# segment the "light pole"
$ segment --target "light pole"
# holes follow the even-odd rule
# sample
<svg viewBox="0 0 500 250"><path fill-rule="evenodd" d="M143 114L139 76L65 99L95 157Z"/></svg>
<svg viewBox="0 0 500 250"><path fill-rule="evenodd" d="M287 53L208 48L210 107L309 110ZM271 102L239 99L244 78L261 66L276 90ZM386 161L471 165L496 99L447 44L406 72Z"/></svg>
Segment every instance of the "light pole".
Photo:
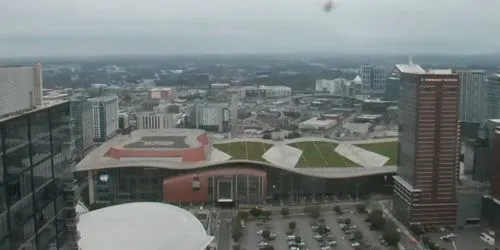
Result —
<svg viewBox="0 0 500 250"><path fill-rule="evenodd" d="M454 249L455 250L457 250L457 247L454 241L455 240L451 240L451 243Z"/></svg>

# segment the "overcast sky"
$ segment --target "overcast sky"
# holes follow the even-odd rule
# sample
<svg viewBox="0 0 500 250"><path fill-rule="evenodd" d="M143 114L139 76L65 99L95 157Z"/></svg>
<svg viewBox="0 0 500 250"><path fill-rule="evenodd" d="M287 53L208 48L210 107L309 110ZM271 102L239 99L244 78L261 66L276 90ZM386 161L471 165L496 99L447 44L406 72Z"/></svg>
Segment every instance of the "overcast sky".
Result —
<svg viewBox="0 0 500 250"><path fill-rule="evenodd" d="M323 12L324 0L14 0L0 0L0 57L23 56L57 56L122 54L126 55L141 54L249 53L292 53L296 52L355 53L475 53L500 52L500 14L500 0L336 0L335 9L328 13Z"/></svg>

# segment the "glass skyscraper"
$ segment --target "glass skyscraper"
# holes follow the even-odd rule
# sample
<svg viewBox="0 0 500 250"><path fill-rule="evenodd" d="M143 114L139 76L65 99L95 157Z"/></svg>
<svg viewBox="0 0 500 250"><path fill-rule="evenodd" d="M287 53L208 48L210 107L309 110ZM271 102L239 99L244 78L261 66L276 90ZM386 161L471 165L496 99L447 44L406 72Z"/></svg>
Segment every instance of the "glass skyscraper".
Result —
<svg viewBox="0 0 500 250"><path fill-rule="evenodd" d="M29 250L62 249L69 236L66 232L66 220L64 206L63 191L57 181L58 177L70 164L70 149L71 137L69 121L70 109L69 101L45 106L22 114L0 119L0 168L1 172L0 181L0 250L24 249Z"/></svg>

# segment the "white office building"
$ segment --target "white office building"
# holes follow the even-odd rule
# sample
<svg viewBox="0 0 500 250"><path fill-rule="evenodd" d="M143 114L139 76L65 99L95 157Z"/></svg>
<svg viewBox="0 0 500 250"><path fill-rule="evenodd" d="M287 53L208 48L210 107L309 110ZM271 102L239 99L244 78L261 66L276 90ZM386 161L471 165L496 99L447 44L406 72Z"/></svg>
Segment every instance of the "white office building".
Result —
<svg viewBox="0 0 500 250"><path fill-rule="evenodd" d="M193 106L190 118L191 119L192 127L195 128L205 129L211 131L224 132L229 129L230 114L228 104L220 103L207 103L203 104L201 103L197 103Z"/></svg>
<svg viewBox="0 0 500 250"><path fill-rule="evenodd" d="M176 122L175 114L171 113L148 112L142 112L137 114L137 128L140 129L161 129L176 128L177 120Z"/></svg>
<svg viewBox="0 0 500 250"><path fill-rule="evenodd" d="M115 95L111 95L109 96L99 97L88 99L92 104L93 126L94 137L94 141L103 142L113 135L118 131L119 127L119 122L118 101L118 97Z"/></svg>
<svg viewBox="0 0 500 250"><path fill-rule="evenodd" d="M262 85L260 86L246 86L241 88L230 90L231 91L235 91L239 92L239 97L242 98L251 98L255 97L266 98L277 98L291 96L292 94L292 90L290 87L282 86L268 86Z"/></svg>
<svg viewBox="0 0 500 250"><path fill-rule="evenodd" d="M42 72L41 65L39 64L33 66L16 66L0 67L0 117L5 115L35 108L37 105L41 105L43 101L43 91Z"/></svg>
<svg viewBox="0 0 500 250"><path fill-rule="evenodd" d="M486 119L486 104L485 100L486 96L486 92L485 71L481 70L457 70L456 72L458 75L460 83L460 102L459 107L460 117L460 121L464 122L479 123Z"/></svg>
<svg viewBox="0 0 500 250"><path fill-rule="evenodd" d="M347 93L347 89L350 85L350 84L346 79L342 78L337 78L333 80L324 79L320 79L316 80L315 87L315 91L318 92L333 94L338 95L344 95Z"/></svg>
<svg viewBox="0 0 500 250"><path fill-rule="evenodd" d="M361 89L361 95L372 96L381 96L385 94L385 90L387 74L387 71L385 67L374 65L366 64L361 66L360 70L361 84L362 82Z"/></svg>

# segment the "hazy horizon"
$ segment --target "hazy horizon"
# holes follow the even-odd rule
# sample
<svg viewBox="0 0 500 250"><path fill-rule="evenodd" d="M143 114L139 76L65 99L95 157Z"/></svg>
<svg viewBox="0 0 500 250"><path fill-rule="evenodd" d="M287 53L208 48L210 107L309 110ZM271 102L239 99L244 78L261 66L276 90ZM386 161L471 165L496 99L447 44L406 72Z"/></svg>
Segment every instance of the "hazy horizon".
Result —
<svg viewBox="0 0 500 250"><path fill-rule="evenodd" d="M145 0L141 1L123 0L77 0L73 1L53 0L42 1L20 0L11 2L0 9L0 57L51 56L55 57L125 55L130 56L139 55L227 54L318 53L421 54L425 53L466 54L500 52L499 36L494 31L500 20L500 16L495 13L500 7L500 1L490 0L472 1L454 0L452 6L449 0L423 0L419 1L399 0L337 0L335 9L328 13L322 11L322 1L300 0L213 0L209 4L200 0Z"/></svg>

